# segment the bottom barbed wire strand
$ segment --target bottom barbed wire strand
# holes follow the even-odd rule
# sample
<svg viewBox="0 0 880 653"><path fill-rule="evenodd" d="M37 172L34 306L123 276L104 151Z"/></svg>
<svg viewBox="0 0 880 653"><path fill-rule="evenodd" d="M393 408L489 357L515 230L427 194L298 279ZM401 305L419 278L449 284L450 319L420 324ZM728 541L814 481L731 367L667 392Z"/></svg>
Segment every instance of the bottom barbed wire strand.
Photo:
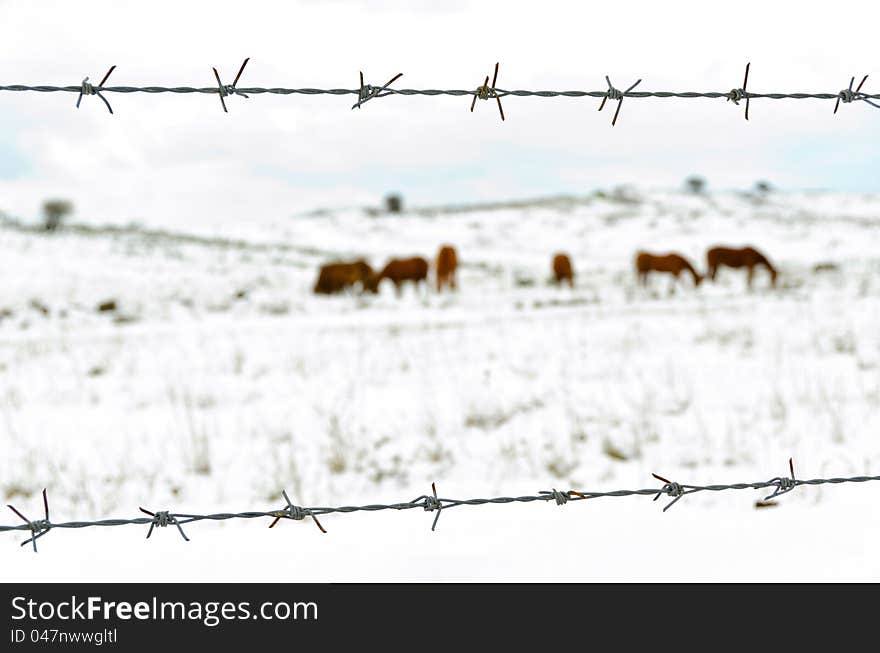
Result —
<svg viewBox="0 0 880 653"><path fill-rule="evenodd" d="M273 528L277 524L279 520L283 518L295 520L302 520L306 515L311 516L314 522L323 534L327 532L320 523L313 512L309 509L302 508L293 504L287 494L286 490L282 490L282 495L287 504L286 508L276 512L274 521L270 524L269 528Z"/></svg>
<svg viewBox="0 0 880 653"><path fill-rule="evenodd" d="M791 477L776 477L767 481L699 486L676 483L655 474L655 478L663 482L662 487L633 490L595 491L544 489L535 495L508 497L457 499L438 497L435 483L432 483L432 494L419 496L409 502L329 507L300 507L293 504L283 489L282 495L287 503L285 508L278 510L192 514L163 511L155 512L140 508L148 517L105 519L93 521L74 521L54 523L50 521L47 494L43 491L45 519L31 521L13 506L7 506L25 523L13 526L0 525L0 532L30 531L31 536L21 544L31 543L36 553L36 541L53 529L72 529L134 525L149 525L148 539L156 527L176 526L184 541L190 541L181 526L201 521L223 521L237 519L252 519L273 518L272 527L281 519L301 520L308 516L312 518L323 533L327 532L319 522L317 516L341 513L420 509L436 513L432 525L433 532L443 510L464 506L542 502L553 502L558 506L589 499L636 496L654 496L654 501L664 494L674 499L662 509L667 510L685 495L700 492L776 488L767 499L789 492L798 486L809 486L880 481L880 476L839 477L803 480L794 478L793 460L789 459Z"/></svg>

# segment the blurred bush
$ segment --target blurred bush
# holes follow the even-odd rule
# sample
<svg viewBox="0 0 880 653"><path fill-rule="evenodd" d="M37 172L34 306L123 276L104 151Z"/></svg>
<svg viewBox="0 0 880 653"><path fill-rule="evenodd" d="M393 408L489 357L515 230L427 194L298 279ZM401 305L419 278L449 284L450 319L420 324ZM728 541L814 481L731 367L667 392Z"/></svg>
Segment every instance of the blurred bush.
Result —
<svg viewBox="0 0 880 653"><path fill-rule="evenodd" d="M704 193L707 185L706 179L697 175L693 175L685 178L685 186L688 191L694 194L700 194Z"/></svg>
<svg viewBox="0 0 880 653"><path fill-rule="evenodd" d="M70 201L61 199L51 199L44 202L42 207L44 218L44 227L46 231L54 232L60 227L63 218L73 212L73 205Z"/></svg>
<svg viewBox="0 0 880 653"><path fill-rule="evenodd" d="M400 213L402 210L403 200L400 194L390 194L385 197L385 208L388 213Z"/></svg>

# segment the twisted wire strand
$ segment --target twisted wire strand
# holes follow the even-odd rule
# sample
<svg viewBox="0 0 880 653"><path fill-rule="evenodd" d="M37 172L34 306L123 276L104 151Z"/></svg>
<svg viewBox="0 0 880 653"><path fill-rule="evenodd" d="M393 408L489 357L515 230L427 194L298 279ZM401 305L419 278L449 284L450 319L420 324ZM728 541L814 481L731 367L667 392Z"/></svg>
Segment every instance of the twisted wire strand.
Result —
<svg viewBox="0 0 880 653"><path fill-rule="evenodd" d="M361 89L323 88L246 87L235 87L235 94L318 95L360 95ZM221 90L216 86L211 87L119 86L93 87L100 92L129 94L133 93L218 94ZM608 96L608 89L593 91L574 90L566 91L542 90L504 90L496 87L495 91L498 97L585 97L602 98ZM642 98L691 98L727 99L731 97L731 91L720 92L668 91L620 91L621 97ZM377 98L392 95L415 96L479 96L480 90L403 89L385 88ZM765 93L743 92L737 94L737 99L838 99L841 93ZM0 91L25 92L63 92L80 93L83 85L58 86L46 85L0 85ZM880 94L856 93L853 101L872 99L880 100Z"/></svg>
<svg viewBox="0 0 880 653"><path fill-rule="evenodd" d="M140 508L148 517L52 522L48 519L48 504L44 490L43 496L46 507L46 519L30 521L14 507L9 506L25 523L17 525L0 525L0 532L29 531L32 537L22 542L22 546L31 543L36 552L36 540L54 529L73 529L135 525L149 525L148 538L156 527L176 526L183 538L189 541L181 526L199 521L222 521L244 519L274 518L270 528L282 519L301 520L310 515L322 532L327 532L317 520L317 516L363 512L421 509L436 513L432 527L433 531L442 511L454 507L496 504L503 505L519 503L552 502L559 506L578 501L601 498L639 496L654 496L654 501L664 494L674 499L662 510L667 510L675 503L687 495L700 492L776 488L768 499L790 491L800 486L812 486L828 484L861 483L880 480L880 476L856 476L813 479L806 480L789 477L779 477L759 482L704 485L681 484L669 481L658 488L607 491L543 490L536 495L510 496L487 498L458 499L438 497L432 484L433 494L422 495L410 501L388 504L300 507L293 504L282 490L287 506L281 509L266 511L225 512L206 514L193 514L168 511L152 512Z"/></svg>

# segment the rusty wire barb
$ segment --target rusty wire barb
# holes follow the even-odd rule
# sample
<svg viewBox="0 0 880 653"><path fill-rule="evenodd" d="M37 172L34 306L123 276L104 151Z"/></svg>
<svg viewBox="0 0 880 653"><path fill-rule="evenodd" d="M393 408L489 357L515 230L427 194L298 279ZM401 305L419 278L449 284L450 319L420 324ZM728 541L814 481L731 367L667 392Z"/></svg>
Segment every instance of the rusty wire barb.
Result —
<svg viewBox="0 0 880 653"><path fill-rule="evenodd" d="M622 104L623 99L643 80L639 79L634 83L625 91L622 92L615 88L610 81L609 77L606 74L605 78L609 89L606 92L598 109L598 111L602 111L607 100L617 100L618 104L612 120L612 126L615 126Z"/></svg>
<svg viewBox="0 0 880 653"><path fill-rule="evenodd" d="M21 547L29 542L32 543L33 549L36 554L37 550L36 540L49 532L52 526L50 520L47 493L47 489L44 488L42 492L45 512L45 519L32 521L27 518L11 504L7 506L27 524L26 528L31 531L31 537L21 543Z"/></svg>
<svg viewBox="0 0 880 653"><path fill-rule="evenodd" d="M861 92L861 89L869 75L866 74L861 81L855 91L851 90L856 77L852 77L847 89L841 90L838 94L834 110L835 115L841 102L846 103L850 103L854 101L864 101L876 108L880 108L880 106L871 102L869 98L876 97Z"/></svg>
<svg viewBox="0 0 880 653"><path fill-rule="evenodd" d="M54 92L71 92L79 94L77 107L83 95L97 95L103 100L109 111L114 113L103 93L187 94L191 93L218 94L223 108L227 112L225 98L231 95L246 97L263 94L288 95L355 95L357 100L352 109L361 107L366 101L390 95L417 96L472 96L471 112L477 99L496 100L503 121L505 117L500 98L509 96L551 98L601 98L600 112L608 100L616 100L618 104L611 125L616 125L624 97L637 98L666 98L689 99L705 98L724 99L738 105L741 99L746 101L745 118L749 120L750 99L810 99L835 100L834 114L838 110L840 103L865 102L876 108L880 107L874 100L880 100L880 94L869 94L861 90L868 76L867 74L853 91L854 76L847 88L835 93L757 93L748 91L746 87L751 63L747 64L743 87L724 92L714 91L634 91L641 79L624 91L615 88L606 75L607 89L559 91L549 90L504 90L496 87L499 66L497 62L491 86L487 75L483 84L475 90L407 89L394 89L389 86L403 75L398 74L382 87L365 84L362 72L359 87L354 89L338 88L302 88L266 87L238 88L238 81L249 59L245 59L233 83L228 85L223 84L218 73L214 68L216 85L209 87L175 86L103 86L115 66L111 68L98 86L90 85L87 78L78 86L26 85L0 85L0 91L49 93Z"/></svg>
<svg viewBox="0 0 880 653"><path fill-rule="evenodd" d="M104 103L110 114L113 114L112 107L106 99L101 93L104 84L116 67L116 65L112 65L96 88L88 82L89 78L88 76L83 79L79 90L79 94L76 105L76 109L80 107L80 103L83 95L97 95Z"/></svg>
<svg viewBox="0 0 880 653"><path fill-rule="evenodd" d="M733 101L735 105L739 105L739 100L746 99L745 112L745 120L749 120L749 108L750 96L746 90L750 67L750 63L747 63L745 70L744 80L741 88L735 88L730 91L727 98L728 101Z"/></svg>
<svg viewBox="0 0 880 653"><path fill-rule="evenodd" d="M249 100L249 96L236 88L238 82L249 60L248 56L243 62L231 85L226 85L222 84L219 74L216 68L212 67L218 86L217 90L224 112L228 113L224 98L233 95L239 95Z"/></svg>
<svg viewBox="0 0 880 653"><path fill-rule="evenodd" d="M392 77L383 87L375 87L369 84L364 84L364 78L362 70L360 73L360 86L358 92L358 102L351 107L352 110L356 108L361 108L362 104L372 99L383 97L393 94L393 91L388 90L391 84L403 75L401 72Z"/></svg>
<svg viewBox="0 0 880 653"><path fill-rule="evenodd" d="M774 488L774 492L764 499L764 503L799 486L880 481L880 476L863 476L844 478L826 478L807 480L795 479L792 458L789 458L790 477L776 477L767 481L699 486L674 482L656 474L651 475L664 484L660 487L631 490L593 491L579 490L542 490L534 495L507 497L460 499L443 498L438 496L436 484L431 484L431 494L421 495L410 501L399 503L328 507L303 507L294 505L285 491L281 493L287 505L281 509L232 513L194 514L173 513L168 511L155 512L140 508L147 517L54 523L50 521L46 489L42 490L46 519L31 521L11 505L9 507L25 524L12 526L0 526L0 532L13 531L30 531L30 537L22 542L22 546L31 542L36 553L36 540L55 528L73 529L130 525L149 525L148 540L155 527L176 526L184 541L189 541L181 525L199 521L222 521L236 519L273 519L268 528L274 527L281 519L302 520L310 516L322 533L328 533L316 518L327 514L419 509L436 513L430 529L434 532L442 511L461 506L542 502L563 506L588 499L636 496L653 496L654 502L664 495L673 498L663 509L664 513L686 495L701 492Z"/></svg>
<svg viewBox="0 0 880 653"><path fill-rule="evenodd" d="M793 459L789 458L789 464L791 476L787 478L785 477L778 477L771 479L770 483L773 483L776 487L775 491L764 499L765 502L770 500L775 497L793 490L800 483L796 480L793 468Z"/></svg>
<svg viewBox="0 0 880 653"><path fill-rule="evenodd" d="M424 510L430 512L436 510L437 512L432 524L431 530L434 531L440 516L443 507L442 500L438 499L435 483L432 483L432 495L422 495L411 502L415 504L421 503Z"/></svg>
<svg viewBox="0 0 880 653"><path fill-rule="evenodd" d="M686 494L696 491L692 489L686 490L681 484L670 481L652 472L653 477L664 482L663 487L657 493L653 500L656 501L663 493L673 498L673 500L663 508L663 512L665 512L670 508Z"/></svg>
<svg viewBox="0 0 880 653"><path fill-rule="evenodd" d="M496 85L499 69L499 62L496 62L491 86L489 86L489 76L487 75L483 84L474 91L474 95L471 106L470 111L473 112L477 99L485 100L496 99L500 114L501 120L504 122L505 118L499 94L495 87Z"/></svg>

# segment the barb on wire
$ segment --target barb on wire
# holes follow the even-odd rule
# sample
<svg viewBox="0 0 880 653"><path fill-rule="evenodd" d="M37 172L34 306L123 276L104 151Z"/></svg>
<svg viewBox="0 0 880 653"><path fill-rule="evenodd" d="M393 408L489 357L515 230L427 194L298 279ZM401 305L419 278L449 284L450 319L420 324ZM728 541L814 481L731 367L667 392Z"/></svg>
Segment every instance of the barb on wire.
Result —
<svg viewBox="0 0 880 653"><path fill-rule="evenodd" d="M659 490L653 500L655 501L663 494L673 497L673 500L663 508L663 512L665 512L670 508L686 494L696 491L693 489L685 490L685 486L668 480L652 472L652 474L655 478L664 482L664 486Z"/></svg>
<svg viewBox="0 0 880 653"><path fill-rule="evenodd" d="M733 101L737 106L740 100L744 99L746 100L745 111L745 120L749 120L749 107L750 97L746 90L750 67L750 62L746 64L744 80L741 88L735 88L730 91L727 98L728 101Z"/></svg>
<svg viewBox="0 0 880 653"><path fill-rule="evenodd" d="M612 122L612 126L615 126L622 104L624 97L634 89L642 80L640 78L625 91L622 92L615 88L610 81L609 77L606 74L605 78L608 86L608 89L603 98L598 111L602 111L607 100L617 100L618 104Z"/></svg>
<svg viewBox="0 0 880 653"><path fill-rule="evenodd" d="M89 78L88 76L83 79L79 90L79 94L76 105L76 109L80 107L80 103L83 95L97 95L104 103L110 114L113 114L112 107L106 99L101 93L104 84L115 69L117 65L112 65L96 88L88 82Z"/></svg>
<svg viewBox="0 0 880 653"><path fill-rule="evenodd" d="M789 478L783 477L776 477L769 482L776 485L776 490L764 499L765 502L770 500L779 495L789 492L795 488L799 483L795 478L793 467L793 459L790 457L789 462L791 476Z"/></svg>
<svg viewBox="0 0 880 653"><path fill-rule="evenodd" d="M375 87L369 84L364 85L364 78L362 70L360 73L360 86L358 92L358 102L350 108L360 108L366 102L372 99L380 97L386 97L394 92L386 90L391 84L403 75L401 72L392 77L383 87Z"/></svg>
<svg viewBox="0 0 880 653"><path fill-rule="evenodd" d="M850 103L854 101L863 101L876 108L880 108L880 105L874 103L870 101L871 96L860 91L869 75L866 74L861 81L855 91L852 89L855 77L852 77L847 89L842 90L838 93L833 114L836 114L841 102L846 103Z"/></svg>
<svg viewBox="0 0 880 653"><path fill-rule="evenodd" d="M430 512L436 510L437 512L432 524L431 530L434 531L440 516L443 507L442 500L438 498L435 483L432 481L432 495L423 495L413 500L412 504L421 504L424 510Z"/></svg>
<svg viewBox="0 0 880 653"><path fill-rule="evenodd" d="M540 491L539 495L547 495L547 500L553 499L557 505L561 506L567 504L570 498L571 494L575 494L584 498L586 498L580 493L572 491L560 492L554 488L550 491Z"/></svg>
<svg viewBox="0 0 880 653"><path fill-rule="evenodd" d="M45 519L41 520L30 521L19 511L13 506L8 504L8 507L26 523L28 528L31 532L31 537L21 543L21 547L29 542L32 543L33 549L36 554L37 550L36 540L49 532L52 526L50 521L47 494L47 489L44 488L42 492L45 512Z"/></svg>
<svg viewBox="0 0 880 653"><path fill-rule="evenodd" d="M492 98L496 99L500 114L501 120L504 121L505 119L500 97L496 89L496 85L499 69L499 62L496 62L494 72L491 88L488 83L490 77L487 75L483 84L475 90L470 111L473 112L475 105L477 99L486 100Z"/></svg>
<svg viewBox="0 0 880 653"><path fill-rule="evenodd" d="M282 495L288 505L279 511L275 511L274 516L275 518L268 528L273 528L281 518L296 520L302 520L306 515L311 516L313 520L322 533L327 533L314 514L311 510L306 509L293 505L285 490L282 490Z"/></svg>
<svg viewBox="0 0 880 653"><path fill-rule="evenodd" d="M167 511L152 512L139 506L140 511L152 517L150 521L150 527L146 537L148 540L153 531L154 527L165 527L171 524L175 525L186 542L190 541L184 532L181 525L175 516Z"/></svg>
<svg viewBox="0 0 880 653"><path fill-rule="evenodd" d="M218 86L217 90L224 112L228 113L224 98L233 95L239 95L247 99L250 99L247 94L237 89L236 86L249 60L248 56L243 62L231 85L226 85L222 84L219 74L216 68L212 67Z"/></svg>
<svg viewBox="0 0 880 653"><path fill-rule="evenodd" d="M155 512L140 508L148 517L105 519L93 521L50 522L46 489L42 490L46 519L31 521L10 504L9 508L25 523L13 526L0 525L0 532L13 531L30 531L30 537L21 544L31 542L36 553L36 540L53 528L78 529L82 528L149 524L148 539L156 527L176 526L184 540L189 541L181 525L199 521L221 521L235 519L258 519L273 518L270 529L281 519L301 520L308 516L312 518L322 533L327 533L316 517L338 513L368 512L417 509L436 513L430 530L435 531L441 512L451 507L542 502L553 502L559 506L587 499L638 496L653 496L654 502L665 494L673 499L663 508L664 512L686 495L691 493L774 488L774 492L757 505L777 505L768 501L799 486L880 481L880 476L866 476L804 480L794 478L793 459L789 458L790 477L776 477L767 481L699 486L676 483L656 474L652 474L663 486L633 490L590 491L584 490L543 490L534 495L463 499L442 498L438 496L435 482L431 484L432 493L401 503L329 507L302 507L294 505L285 491L281 492L287 505L281 509L232 513L198 514L184 514L165 511Z"/></svg>

